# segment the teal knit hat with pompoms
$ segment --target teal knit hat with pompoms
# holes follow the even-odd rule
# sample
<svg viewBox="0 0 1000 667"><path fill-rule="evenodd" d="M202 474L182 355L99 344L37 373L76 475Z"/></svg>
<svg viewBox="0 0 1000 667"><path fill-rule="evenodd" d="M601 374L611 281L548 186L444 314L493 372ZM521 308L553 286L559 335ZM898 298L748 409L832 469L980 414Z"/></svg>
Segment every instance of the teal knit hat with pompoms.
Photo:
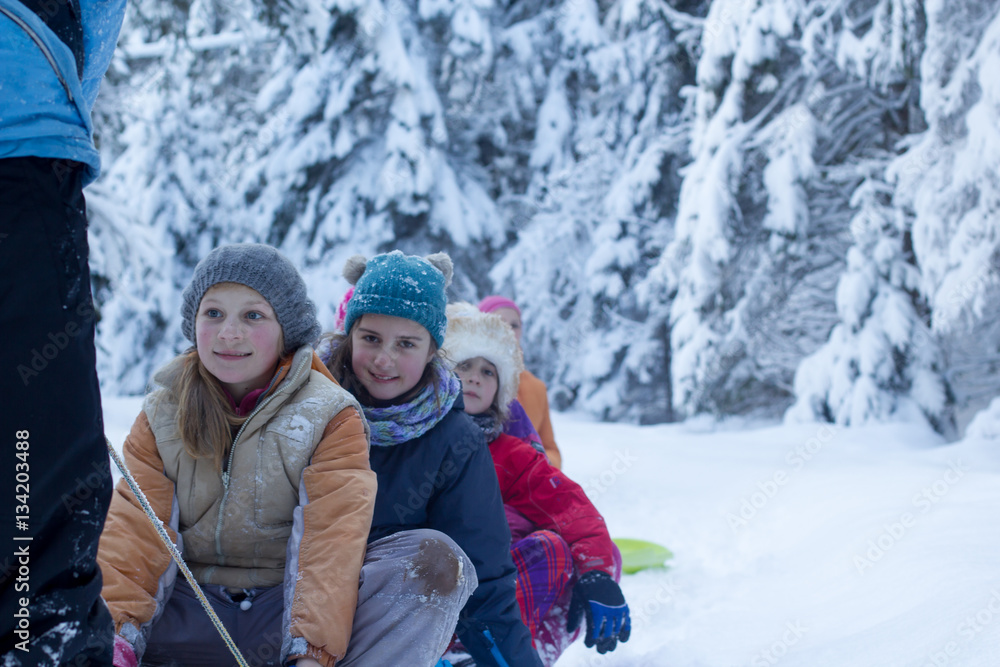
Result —
<svg viewBox="0 0 1000 667"><path fill-rule="evenodd" d="M367 313L401 317L421 324L434 339L438 347L442 346L447 325L446 311L447 297L445 291L452 279L453 263L446 253L437 253L424 257L408 256L397 250L378 255L369 260L359 255L349 258L345 264L343 274L346 280L356 286L348 304L344 323L345 331L349 333L355 320Z"/></svg>

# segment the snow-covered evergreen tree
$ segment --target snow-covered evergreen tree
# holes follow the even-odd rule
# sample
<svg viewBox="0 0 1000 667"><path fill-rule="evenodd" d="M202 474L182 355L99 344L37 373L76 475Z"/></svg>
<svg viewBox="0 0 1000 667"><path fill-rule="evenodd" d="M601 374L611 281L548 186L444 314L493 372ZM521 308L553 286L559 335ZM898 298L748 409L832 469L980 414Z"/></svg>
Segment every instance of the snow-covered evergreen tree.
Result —
<svg viewBox="0 0 1000 667"><path fill-rule="evenodd" d="M1000 38L995 2L895 0L562 0L500 3L490 0L313 0L166 3L138 0L131 5L119 52L95 112L105 174L89 191L102 382L109 391L140 392L152 371L184 346L176 313L193 264L218 243L253 240L276 244L300 266L327 325L346 286L339 274L345 257L397 248L418 254L446 249L457 262L452 298L474 299L495 291L511 296L523 306L527 365L548 381L555 406L574 405L607 419L670 420L697 414L759 414L855 423L918 411L945 433L999 393L1000 319L988 307L998 290L997 174L997 84L990 78Z"/></svg>
<svg viewBox="0 0 1000 667"><path fill-rule="evenodd" d="M838 287L839 324L822 350L802 364L796 380L798 401L789 418L822 416L845 424L884 419L905 405L913 405L942 432L949 435L1000 389L993 372L1000 362L997 340L998 320L983 306L997 293L997 225L992 212L997 196L997 157L989 148L997 145L995 105L985 100L998 87L983 71L991 66L1000 31L995 5L978 2L881 3L873 18L881 44L861 39L846 60L860 75L881 84L881 89L919 96L920 109L912 109L910 126L897 129L920 132L900 141L901 154L879 161L884 173L862 185L857 192L863 206L852 228L856 242L848 257L848 268Z"/></svg>
<svg viewBox="0 0 1000 667"><path fill-rule="evenodd" d="M479 138L478 121L468 104L489 74L493 49L487 16L497 11L487 3L290 2L278 5L193 3L189 6L138 1L129 17L110 100L136 100L124 110L105 109L106 127L125 126L109 148L109 165L98 189L123 205L122 221L142 230L165 255L147 277L102 295L101 341L128 340L126 347L106 345L101 374L106 386L122 391L139 391L154 368L184 345L176 316L180 293L198 259L219 243L257 240L278 246L300 266L327 325L347 285L339 276L345 258L397 247L416 253L450 250L459 266L456 294L472 298L483 283L483 261L506 237L482 164L468 148ZM98 275L114 274L114 264L94 261ZM95 238L104 233L99 219L94 227Z"/></svg>
<svg viewBox="0 0 1000 667"><path fill-rule="evenodd" d="M872 30L871 26L844 24L848 3L828 3L820 11L810 3L777 1L747 2L716 0L705 19L698 64L691 143L692 164L685 170L675 236L649 278L675 295L667 315L671 335L674 401L679 416L699 412L780 414L792 400L793 376L800 361L824 341L837 319L832 287L843 267L851 192L859 179L848 163L880 141L883 107L865 82L852 77L836 59L843 34Z"/></svg>
<svg viewBox="0 0 1000 667"><path fill-rule="evenodd" d="M892 166L897 185L897 204L912 230L913 255L920 270L920 293L924 295L932 328L945 356L946 376L954 396L960 427L1000 393L1000 318L995 307L1000 291L1000 228L997 213L1000 202L1000 111L1000 84L992 74L1000 56L1000 7L996 3L973 0L950 4L937 0L925 3L927 15L926 47L920 65L920 101L928 129L915 137Z"/></svg>
<svg viewBox="0 0 1000 667"><path fill-rule="evenodd" d="M880 167L872 167L876 172L855 191L860 211L851 225L855 242L848 252L846 270L839 280L836 293L839 321L824 346L802 362L796 375L796 403L786 416L791 420L820 418L846 425L885 420L897 415L910 418L922 414L943 433L953 434L949 390L944 379L942 355L926 321L926 310L918 294L919 273L908 250L908 230L905 218L891 205L893 189L880 178Z"/></svg>
<svg viewBox="0 0 1000 667"><path fill-rule="evenodd" d="M642 142L654 148L639 161L610 147L592 167L571 151L571 140L585 135L594 109L557 89L549 91L541 112L551 114L549 134L541 118L532 160L543 168L528 188L538 212L493 273L496 281L524 298L530 360L548 367L560 395L604 416L662 420L704 412L781 414L795 399L794 375L802 360L822 345L839 319L835 286L846 265L854 194L876 154L887 163L894 140L909 130L912 95L898 89L899 74L919 56L920 18L907 3L811 3L781 0L750 2L720 0L669 12L663 4L619 3L597 18L602 29L578 29L573 35L592 35L591 55L614 47L620 16L661 15L676 53L659 67L686 102L656 130L653 140L614 125L630 147ZM550 247L568 247L564 262L545 261ZM628 98L613 87L619 76L599 85L600 94ZM581 60L575 49L565 52L563 69ZM594 206L597 192L607 194Z"/></svg>
<svg viewBox="0 0 1000 667"><path fill-rule="evenodd" d="M536 126L527 161L531 171L522 190L509 193L530 215L491 274L499 290L514 297L523 309L527 364L549 380L552 399L559 407L572 403L606 417L663 421L672 418L669 378L669 342L662 319L650 314L665 307L666 293L639 295L639 286L672 234L680 169L686 158L686 104L682 89L691 81L698 18L654 0L630 0L601 4L587 0L569 0L522 15L503 32L514 61L540 64L518 70L512 61L503 68L517 75L516 89L534 89L541 100L522 113Z"/></svg>

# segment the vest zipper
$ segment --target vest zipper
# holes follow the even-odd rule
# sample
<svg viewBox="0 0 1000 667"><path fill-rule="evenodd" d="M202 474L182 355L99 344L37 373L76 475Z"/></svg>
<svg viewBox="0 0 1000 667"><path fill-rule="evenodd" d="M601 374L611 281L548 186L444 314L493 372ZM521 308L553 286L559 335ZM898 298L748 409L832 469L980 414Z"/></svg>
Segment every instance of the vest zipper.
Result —
<svg viewBox="0 0 1000 667"><path fill-rule="evenodd" d="M74 97L66 80L60 70L52 53L33 29L19 17L12 13L6 8L0 7L0 12L8 17L26 32L26 33L38 47L49 63L68 96L70 102L75 104Z"/></svg>
<svg viewBox="0 0 1000 667"><path fill-rule="evenodd" d="M218 556L222 557L221 536L225 514L224 510L227 500L229 491L230 473L237 444L245 429L253 418L258 413L275 398L296 382L301 374L305 362L294 370L294 375L273 394L269 396L253 410L241 426L231 445L226 468L222 474L224 490L219 510L216 533L216 547ZM311 357L304 359L311 367Z"/></svg>

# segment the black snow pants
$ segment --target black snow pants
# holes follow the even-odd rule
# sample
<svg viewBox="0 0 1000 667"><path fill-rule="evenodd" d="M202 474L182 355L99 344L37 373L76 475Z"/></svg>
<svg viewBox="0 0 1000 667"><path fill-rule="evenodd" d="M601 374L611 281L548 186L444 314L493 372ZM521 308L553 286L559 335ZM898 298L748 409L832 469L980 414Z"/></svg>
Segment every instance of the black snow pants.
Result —
<svg viewBox="0 0 1000 667"><path fill-rule="evenodd" d="M96 560L98 544L110 501L112 487L95 362L95 313L91 295L85 211L80 167L75 162L28 157L0 159L0 481L0 664L112 666L113 629L109 612L101 597L102 579Z"/></svg>

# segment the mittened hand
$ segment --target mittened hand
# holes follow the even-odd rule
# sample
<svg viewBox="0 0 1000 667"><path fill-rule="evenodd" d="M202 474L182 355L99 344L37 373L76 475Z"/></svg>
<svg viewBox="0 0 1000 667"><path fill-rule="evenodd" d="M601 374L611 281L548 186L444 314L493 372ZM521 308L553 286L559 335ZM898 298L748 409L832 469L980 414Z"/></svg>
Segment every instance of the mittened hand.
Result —
<svg viewBox="0 0 1000 667"><path fill-rule="evenodd" d="M138 667L138 662L132 647L122 636L116 635L114 640L113 663L114 667Z"/></svg>
<svg viewBox="0 0 1000 667"><path fill-rule="evenodd" d="M568 619L568 631L573 632L579 627L581 618L586 618L585 646L589 648L595 646L600 654L615 650L618 642L626 642L630 635L631 625L628 607L618 584L606 572L594 570L583 575L573 588Z"/></svg>

